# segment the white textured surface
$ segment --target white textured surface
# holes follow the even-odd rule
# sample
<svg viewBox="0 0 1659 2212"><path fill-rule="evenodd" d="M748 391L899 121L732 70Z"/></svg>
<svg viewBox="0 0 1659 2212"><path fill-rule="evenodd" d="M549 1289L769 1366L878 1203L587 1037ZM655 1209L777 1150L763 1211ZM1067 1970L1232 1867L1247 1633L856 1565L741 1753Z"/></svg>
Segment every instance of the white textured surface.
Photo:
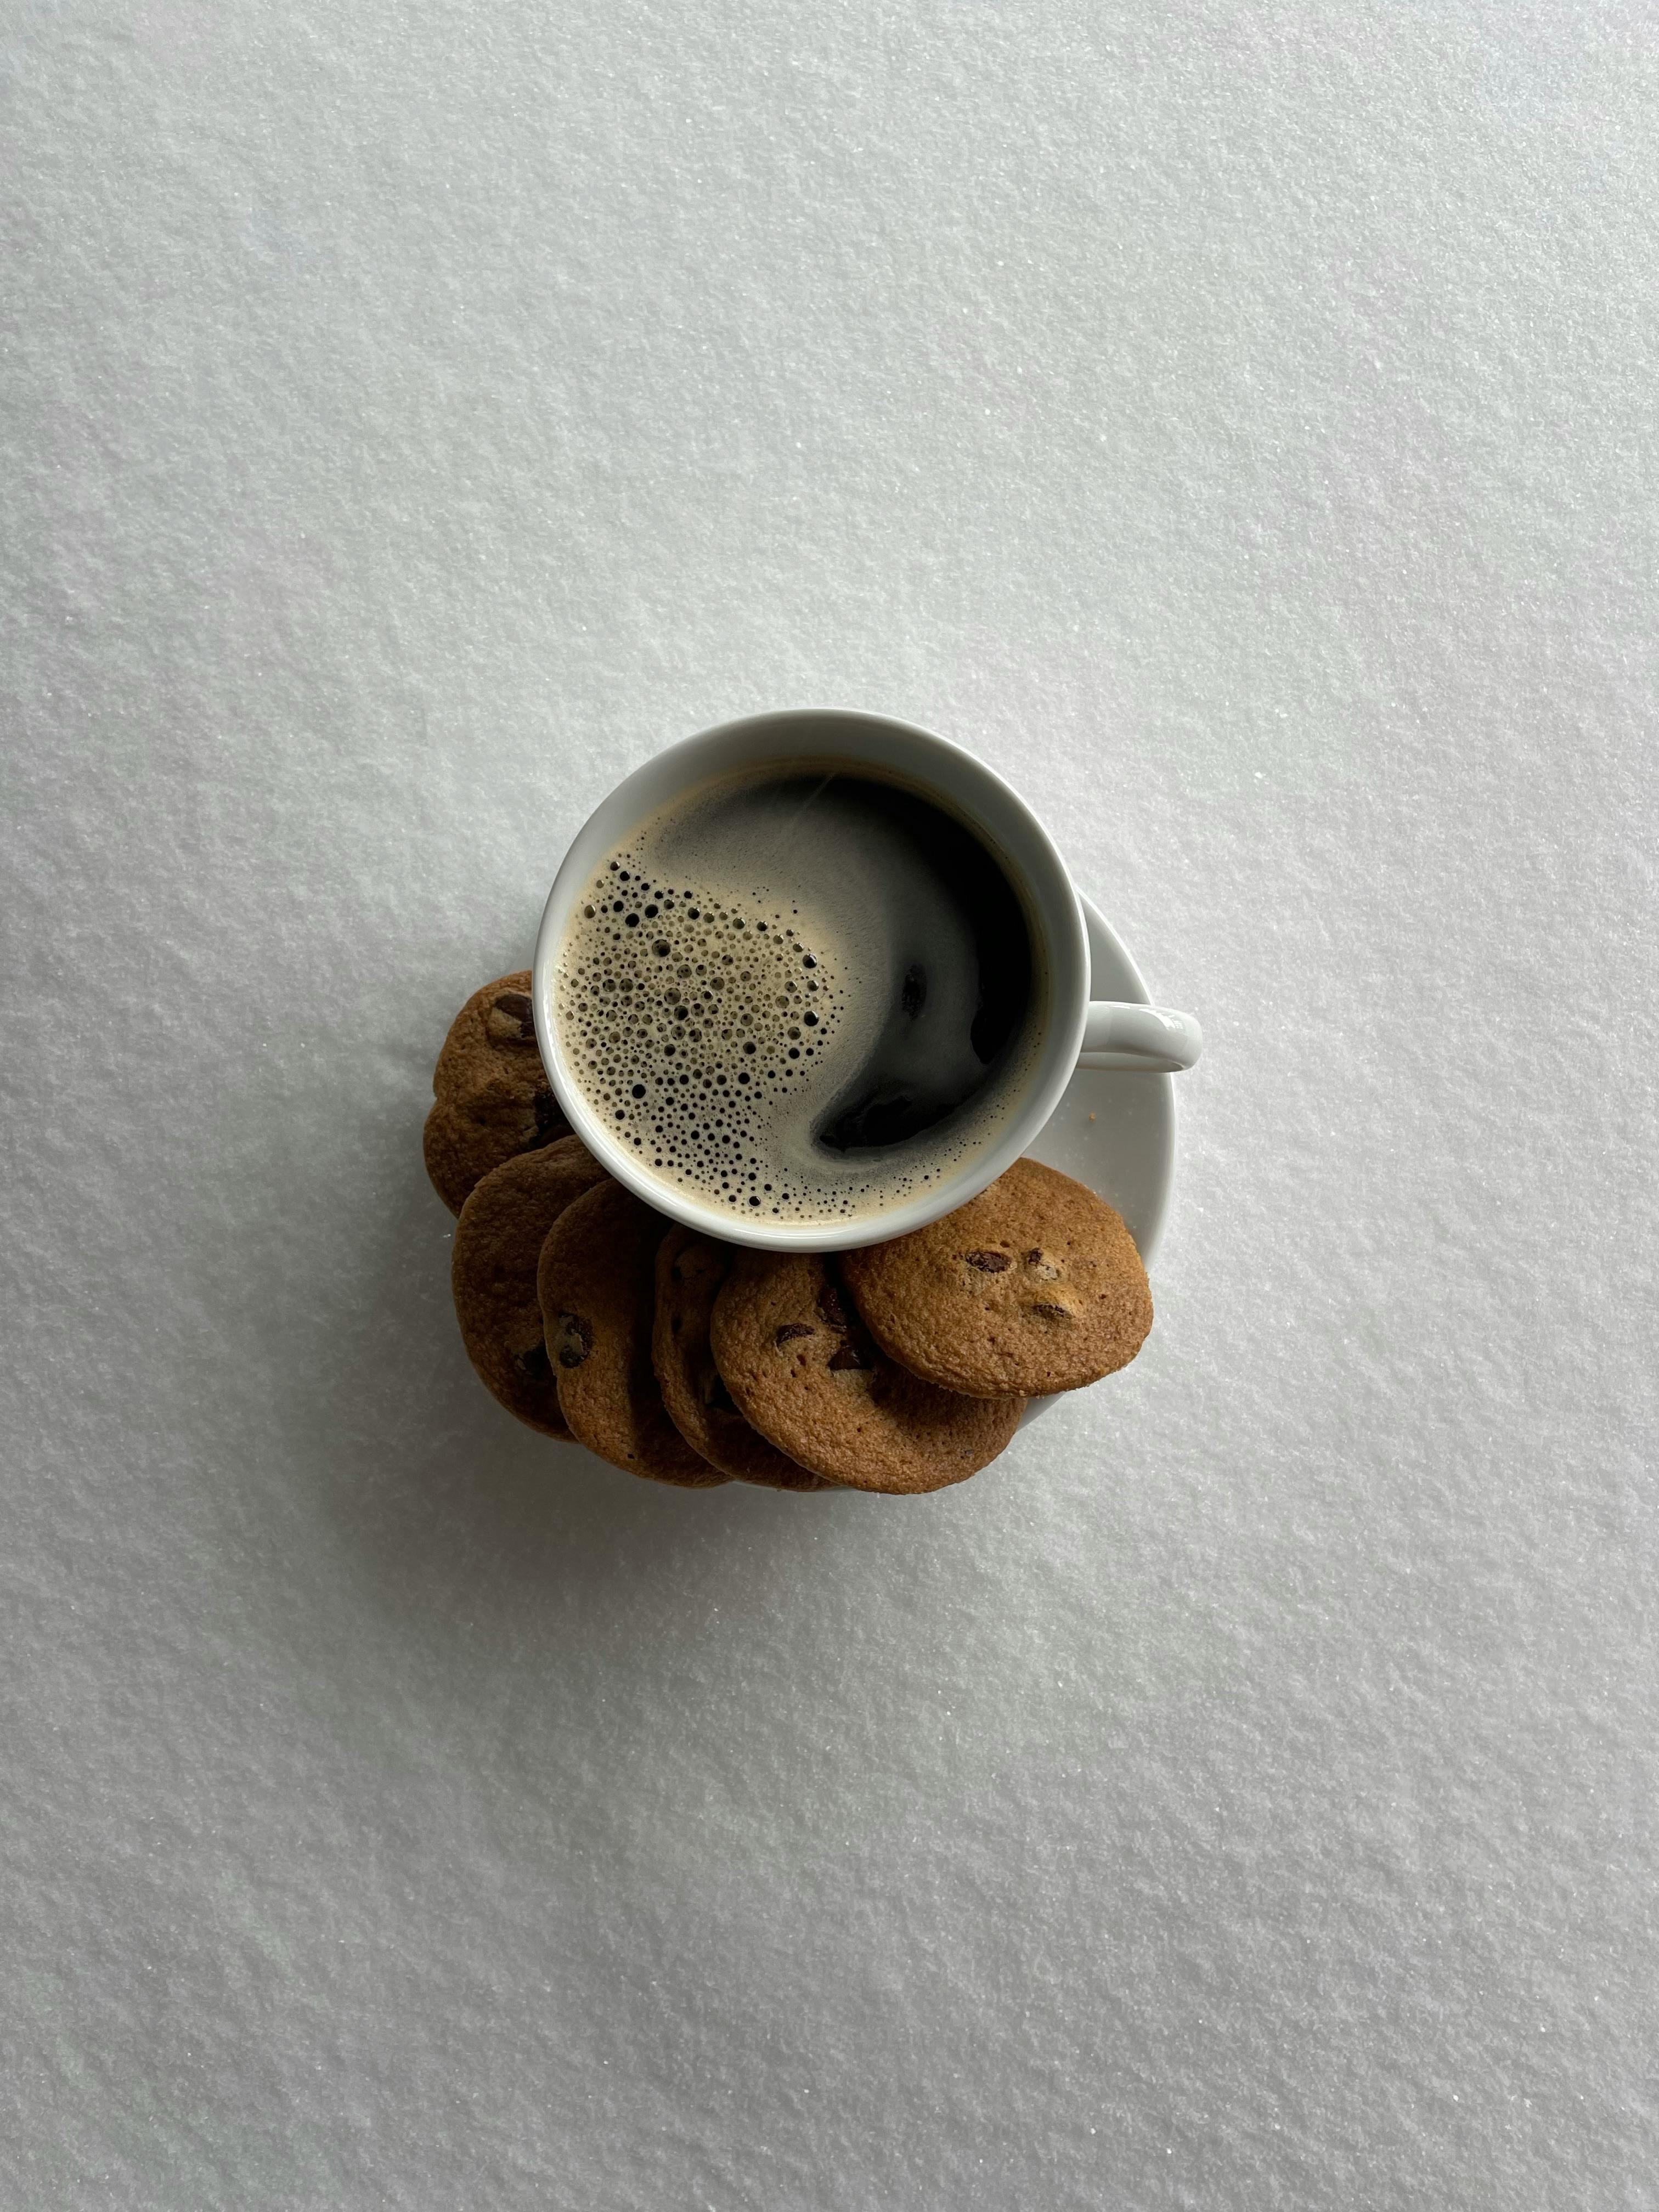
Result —
<svg viewBox="0 0 1659 2212"><path fill-rule="evenodd" d="M1655 623L1658 42L1646 0L1206 4L383 0L7 0L0 70L6 157L3 894L3 2097L0 2199L8 2207L573 2207L573 2212L1647 2208L1659 2202L1655 2101ZM447 1308L447 1228L417 1158L428 1065L450 1012L480 977L523 958L562 841L624 764L716 718L804 699L879 706L974 742L1034 798L1162 994L1206 1024L1146 1354L963 1490L921 1504L640 1487L518 1431L469 1379Z"/></svg>

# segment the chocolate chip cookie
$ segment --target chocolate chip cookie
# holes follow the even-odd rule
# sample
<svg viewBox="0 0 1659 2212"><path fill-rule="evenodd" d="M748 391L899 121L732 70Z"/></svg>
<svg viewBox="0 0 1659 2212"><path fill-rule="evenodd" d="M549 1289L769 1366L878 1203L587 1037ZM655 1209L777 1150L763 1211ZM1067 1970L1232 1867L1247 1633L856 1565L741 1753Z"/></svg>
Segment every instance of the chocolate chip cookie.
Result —
<svg viewBox="0 0 1659 2212"><path fill-rule="evenodd" d="M493 1395L519 1419L547 1435L568 1439L571 1433L559 1410L555 1379L545 1344L537 1285L538 1259L549 1230L567 1206L605 1176L576 1137L569 1136L542 1150L505 1162L477 1182L460 1211L452 1251L452 1287L464 1343L475 1369Z"/></svg>
<svg viewBox="0 0 1659 2212"><path fill-rule="evenodd" d="M890 1359L872 1340L842 1291L832 1262L819 1255L744 1251L738 1253L714 1306L710 1336L717 1367L738 1409L751 1425L787 1455L833 1482L866 1490L906 1494L934 1490L969 1477L1000 1453L1014 1433L1024 1403L1019 1396L968 1397L936 1388Z"/></svg>
<svg viewBox="0 0 1659 2212"><path fill-rule="evenodd" d="M988 1399L1011 1392L1033 1395L1071 1389L1093 1382L1133 1360L1152 1325L1152 1307L1146 1272L1133 1239L1117 1212L1086 1187L1034 1160L1022 1158L974 1200L911 1234L842 1255L846 1282L876 1341L906 1369L945 1389Z"/></svg>
<svg viewBox="0 0 1659 2212"><path fill-rule="evenodd" d="M730 1479L687 1443L665 1411L652 1365L656 1253L667 1225L659 1215L618 1184L607 1180L576 1200L556 1221L542 1250L538 1279L541 1310L562 1415L574 1436L597 1455L625 1471L682 1486L711 1486Z"/></svg>
<svg viewBox="0 0 1659 2212"><path fill-rule="evenodd" d="M779 1489L812 1492L833 1486L788 1458L758 1433L739 1413L715 1365L708 1339L712 1310L733 1256L732 1248L678 1225L664 1237L657 1255L653 1362L665 1407L683 1436L705 1459L738 1480Z"/></svg>
<svg viewBox="0 0 1659 2212"><path fill-rule="evenodd" d="M527 970L500 977L472 995L457 1016L440 1054L433 1079L434 1103L426 1120L423 1143L426 1168L436 1191L452 1212L459 1214L470 1192L483 1176L508 1158L545 1146L570 1133L548 1082L536 1042Z"/></svg>

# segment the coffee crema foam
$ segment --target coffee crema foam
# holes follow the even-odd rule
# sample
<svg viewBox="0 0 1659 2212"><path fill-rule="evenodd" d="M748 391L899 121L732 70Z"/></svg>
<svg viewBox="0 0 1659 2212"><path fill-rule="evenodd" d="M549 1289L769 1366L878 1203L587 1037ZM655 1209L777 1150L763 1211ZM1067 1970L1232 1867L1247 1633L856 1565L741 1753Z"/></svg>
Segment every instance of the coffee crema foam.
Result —
<svg viewBox="0 0 1659 2212"><path fill-rule="evenodd" d="M975 933L946 878L935 879L893 812L894 792L869 780L776 770L712 784L653 816L614 851L574 907L560 949L553 988L564 1058L592 1110L650 1175L696 1200L750 1223L843 1219L889 1210L955 1171L992 1142L1005 1115L974 1111L988 1060L974 1048L984 1018ZM908 1107L914 1094L933 1121L890 1143L865 1140L896 1096ZM885 1085L873 1108L860 1095L860 1079L878 1062ZM1017 1037L990 1057L1024 1063L1030 1046ZM902 805L942 823L939 811L906 796Z"/></svg>

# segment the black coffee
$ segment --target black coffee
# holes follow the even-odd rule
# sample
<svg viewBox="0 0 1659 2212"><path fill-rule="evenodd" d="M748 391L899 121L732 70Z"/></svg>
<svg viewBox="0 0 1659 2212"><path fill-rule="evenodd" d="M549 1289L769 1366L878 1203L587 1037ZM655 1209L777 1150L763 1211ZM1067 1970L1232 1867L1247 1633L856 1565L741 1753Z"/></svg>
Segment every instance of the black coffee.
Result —
<svg viewBox="0 0 1659 2212"><path fill-rule="evenodd" d="M666 1183L749 1219L825 1219L880 1212L913 1196L993 1142L1018 1104L1031 1059L1040 986L1024 910L1006 874L977 836L928 798L896 783L801 767L705 785L642 824L597 875L567 927L555 985L566 1056L593 1110Z"/></svg>

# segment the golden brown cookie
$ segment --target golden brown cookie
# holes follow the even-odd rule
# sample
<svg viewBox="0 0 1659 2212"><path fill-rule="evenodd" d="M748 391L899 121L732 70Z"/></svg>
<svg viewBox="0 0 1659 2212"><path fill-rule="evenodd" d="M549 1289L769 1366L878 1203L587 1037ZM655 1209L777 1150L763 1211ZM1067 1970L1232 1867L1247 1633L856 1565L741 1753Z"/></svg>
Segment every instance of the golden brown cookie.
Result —
<svg viewBox="0 0 1659 2212"><path fill-rule="evenodd" d="M537 1287L538 1259L549 1230L565 1206L604 1178L604 1172L574 1135L539 1151L505 1162L480 1180L462 1207L452 1244L452 1288L464 1343L477 1372L495 1396L521 1420L550 1436L568 1439L570 1432L560 1413L554 1376L544 1341Z"/></svg>
<svg viewBox="0 0 1659 2212"><path fill-rule="evenodd" d="M1152 1307L1146 1272L1129 1232L1115 1211L1088 1188L1031 1159L1021 1159L975 1199L939 1220L906 1236L842 1255L846 1282L876 1341L908 1370L942 1387L980 1397L1054 1393L1088 1384L1133 1360L1152 1325Z"/></svg>
<svg viewBox="0 0 1659 2212"><path fill-rule="evenodd" d="M663 1237L657 1256L653 1363L666 1411L684 1437L705 1459L741 1481L785 1490L818 1491L833 1486L795 1463L756 1431L738 1411L715 1365L708 1339L714 1303L733 1257L731 1247L676 1225Z"/></svg>
<svg viewBox="0 0 1659 2212"><path fill-rule="evenodd" d="M505 1160L546 1146L569 1133L569 1127L549 1085L537 1044L532 1010L530 971L515 971L487 985L471 997L453 1022L440 1054L433 1079L434 1102L424 1126L423 1149L428 1174L444 1203L456 1214L479 1179Z"/></svg>
<svg viewBox="0 0 1659 2212"><path fill-rule="evenodd" d="M574 1436L597 1455L625 1471L683 1486L710 1486L730 1479L689 1444L666 1413L651 1363L656 1254L666 1225L659 1215L618 1184L607 1180L576 1200L555 1223L542 1251L538 1275L540 1304L562 1413Z"/></svg>
<svg viewBox="0 0 1659 2212"><path fill-rule="evenodd" d="M907 1494L934 1490L969 1477L998 1455L1013 1435L1024 1404L1019 1397L969 1398L937 1389L889 1359L872 1342L841 1291L831 1262L821 1255L744 1252L738 1253L713 1310L711 1341L719 1371L747 1421L791 1458L836 1483L867 1490Z"/></svg>

